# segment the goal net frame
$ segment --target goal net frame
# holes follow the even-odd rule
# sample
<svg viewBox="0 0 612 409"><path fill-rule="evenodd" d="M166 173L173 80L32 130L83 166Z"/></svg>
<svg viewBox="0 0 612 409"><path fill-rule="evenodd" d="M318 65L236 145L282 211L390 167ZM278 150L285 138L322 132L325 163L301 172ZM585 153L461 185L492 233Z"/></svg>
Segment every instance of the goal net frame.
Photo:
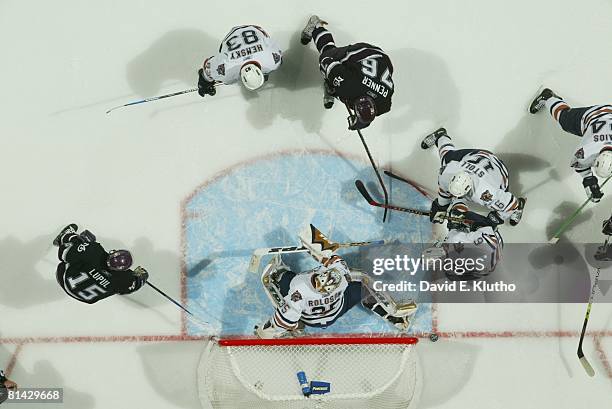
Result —
<svg viewBox="0 0 612 409"><path fill-rule="evenodd" d="M266 339L238 337L219 338L213 337L208 340L202 355L198 370L198 387L201 403L204 409L215 409L233 406L224 403L216 392L215 387L223 388L228 387L238 388L242 385L245 394L253 397L261 405L241 403L250 409L265 407L335 408L334 402L375 399L392 387L404 386L405 379L415 379L407 388L410 393L409 402L404 405L381 406L380 409L389 408L415 409L418 404L422 387L422 375L415 347L419 338L407 336L391 336L387 334L335 334L324 336L313 336L275 339ZM268 363L268 371L275 371L274 362L270 362L269 355L290 360L299 359L290 354L299 354L301 350L308 358L317 353L329 359L326 351L342 353L345 359L347 354L355 355L354 359L365 360L368 356L363 352L372 351L373 365L377 363L376 356L378 349L385 350L385 354L396 356L397 368L392 368L388 371L381 371L381 377L387 377L381 383L369 391L349 393L334 392L334 387L340 383L338 379L318 379L322 381L331 381L332 393L307 397L294 393L283 398L257 391L257 382L253 377L243 373L239 356L233 356L234 351L265 351L262 355L268 355L264 363ZM299 385L295 371L284 370L287 381L286 387L299 391ZM228 372L218 376L226 378L229 372L233 375L231 382L227 382L212 380L220 372ZM350 364L348 371L342 367L338 378L351 378ZM219 367L220 371L211 371L217 358L223 355L219 360L224 364ZM313 380L307 370L308 382ZM293 369L301 368L299 365Z"/></svg>

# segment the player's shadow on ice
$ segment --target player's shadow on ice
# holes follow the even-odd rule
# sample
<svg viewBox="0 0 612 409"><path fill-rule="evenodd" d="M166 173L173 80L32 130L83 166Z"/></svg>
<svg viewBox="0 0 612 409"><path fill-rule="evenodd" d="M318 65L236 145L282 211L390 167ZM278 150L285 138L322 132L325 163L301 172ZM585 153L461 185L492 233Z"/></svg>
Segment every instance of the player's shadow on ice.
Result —
<svg viewBox="0 0 612 409"><path fill-rule="evenodd" d="M48 235L40 236L30 241L24 242L12 235L0 240L0 253L2 260L0 271L2 278L2 285L0 285L0 304L16 309L24 309L34 305L43 305L64 298L64 292L59 288L55 276L57 264L57 248L51 246L54 235Z"/></svg>
<svg viewBox="0 0 612 409"><path fill-rule="evenodd" d="M264 87L256 92L251 92L240 86L241 94L249 103L246 115L251 125L257 129L263 129L269 127L278 117L291 121L299 121L307 132L317 132L321 129L324 110L322 103L323 89L323 79L318 68L318 53L311 44L305 46L300 43L300 32L271 33L272 38L276 39L283 50L283 61L279 69L271 73L268 81Z"/></svg>
<svg viewBox="0 0 612 409"><path fill-rule="evenodd" d="M139 346L137 350L141 359L145 378L156 395L163 402L167 402L169 407L175 407L187 409L197 409L201 408L198 392L198 387L194 388L194 377L197 371L203 346L203 342L173 342L171 343L155 343ZM159 406L165 407L160 401Z"/></svg>
<svg viewBox="0 0 612 409"><path fill-rule="evenodd" d="M444 125L452 129L457 125L460 111L460 95L444 59L429 52L412 48L406 48L397 50L387 50L394 66L393 80L395 88L391 111L380 118L384 121L383 132L390 134L403 134L411 129L417 122L429 121L439 126Z"/></svg>
<svg viewBox="0 0 612 409"><path fill-rule="evenodd" d="M589 203L581 212L565 231L562 236L566 241L569 236L573 241L587 242L603 242L604 237L601 233L602 221L610 217L610 210L612 207L612 186L606 185L603 189L606 194L599 204ZM579 196L579 201L574 202L564 201L553 209L553 215L546 228L547 236L550 238L582 204L587 199L585 194L583 198ZM576 175L576 183L581 183L580 178ZM563 200L563 196L559 199Z"/></svg>
<svg viewBox="0 0 612 409"><path fill-rule="evenodd" d="M560 179L557 169L551 168L550 162L537 156L524 153L493 152L504 162L510 173L509 178L510 191L517 196L525 196L530 192L547 183L551 182L552 180L559 181ZM524 173L536 173L548 169L544 176L540 177L540 181L528 183L524 181L525 177Z"/></svg>
<svg viewBox="0 0 612 409"><path fill-rule="evenodd" d="M425 409L432 407L438 407L451 400L463 390L472 377L478 356L482 347L456 340L448 341L442 339L434 344L428 341L419 342L417 350L421 366L423 387L419 404L419 408Z"/></svg>
<svg viewBox="0 0 612 409"><path fill-rule="evenodd" d="M222 37L217 39L200 30L194 29L178 29L166 33L128 63L126 69L126 73L128 84L135 93L143 97L150 97L159 94L166 83L173 81L178 81L190 87L196 87L198 80L197 70L202 66L204 59L216 53Z"/></svg>
<svg viewBox="0 0 612 409"><path fill-rule="evenodd" d="M95 397L85 391L82 392L70 387L60 373L49 360L40 360L35 363L31 371L27 370L21 366L18 360L10 378L16 382L22 388L63 388L63 403L56 406L65 409L88 409L98 407ZM100 384L99 372L94 370L84 370L78 375L83 384ZM109 387L104 389L109 396L115 396L118 401L120 399L119 395L114 394L114 389L110 384ZM19 407L41 407L48 406L52 407L57 405L24 405L16 405ZM122 378L118 376L118 383L123 382L128 383L133 380ZM116 401L114 407L121 407L123 403Z"/></svg>

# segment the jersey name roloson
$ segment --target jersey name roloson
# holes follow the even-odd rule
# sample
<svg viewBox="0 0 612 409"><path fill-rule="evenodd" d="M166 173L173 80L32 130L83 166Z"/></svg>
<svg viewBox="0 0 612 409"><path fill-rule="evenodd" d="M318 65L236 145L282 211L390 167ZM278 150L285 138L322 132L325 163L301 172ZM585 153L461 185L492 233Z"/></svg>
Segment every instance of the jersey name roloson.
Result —
<svg viewBox="0 0 612 409"><path fill-rule="evenodd" d="M331 296L320 299L310 300L308 302L308 306L310 307L314 307L322 305L325 305L333 303L343 296L343 292L337 292L331 295Z"/></svg>

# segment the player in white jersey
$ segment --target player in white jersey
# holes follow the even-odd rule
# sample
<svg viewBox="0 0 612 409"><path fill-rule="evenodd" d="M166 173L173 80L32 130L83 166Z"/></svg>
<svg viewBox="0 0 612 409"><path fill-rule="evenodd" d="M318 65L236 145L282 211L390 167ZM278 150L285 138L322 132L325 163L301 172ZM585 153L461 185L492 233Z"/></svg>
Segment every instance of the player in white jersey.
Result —
<svg viewBox="0 0 612 409"><path fill-rule="evenodd" d="M300 239L309 252L321 265L309 271L297 274L293 272L283 263L280 255L276 255L264 269L262 275L262 283L266 292L276 309L272 317L261 325L255 327L255 334L261 338L280 338L301 335L305 326L324 328L328 327L353 307L360 304L392 323L396 328L403 331L407 330L410 324L409 317L415 313L417 307L414 302L399 304L394 302L392 298L384 293L374 291L370 286L366 274L351 271L345 261L340 257L333 254L325 244L313 239L314 234L310 237L302 235Z"/></svg>
<svg viewBox="0 0 612 409"><path fill-rule="evenodd" d="M586 107L572 108L560 97L546 87L536 97L532 102L529 108L530 113L534 114L546 107L555 121L559 122L562 129L581 138L580 144L575 152L570 164L583 179L582 183L586 193L592 202L598 203L604 195L600 188L598 177L606 179L612 175L612 105L598 105Z"/></svg>
<svg viewBox="0 0 612 409"><path fill-rule="evenodd" d="M468 267L464 266L457 267L453 270L444 272L447 277L452 280L470 280L482 278L493 272L501 259L504 243L501 235L497 228L497 224L489 218L468 210L467 206L461 199L453 202L449 212L452 219L447 222L448 233L444 240L425 250L422 254L426 260L443 260L457 258L476 260L480 258L482 263L472 265Z"/></svg>
<svg viewBox="0 0 612 409"><path fill-rule="evenodd" d="M198 91L201 96L216 94L215 83L232 84L240 80L246 89L253 91L261 87L267 79L269 74L280 66L282 61L282 52L280 48L261 27L254 25L245 25L232 28L222 41L217 55L207 58L198 72Z"/></svg>
<svg viewBox="0 0 612 409"><path fill-rule="evenodd" d="M421 144L422 149L428 149L433 146L437 145L441 163L441 167L438 178L438 198L433 201L430 214L430 220L434 223L443 224L450 205L454 199L463 199L486 207L491 210L487 218L498 224L503 224L507 219L513 227L520 222L526 201L526 198L516 198L509 190L509 176L507 168L502 161L489 151L478 149L456 149L444 127L439 129L425 137Z"/></svg>

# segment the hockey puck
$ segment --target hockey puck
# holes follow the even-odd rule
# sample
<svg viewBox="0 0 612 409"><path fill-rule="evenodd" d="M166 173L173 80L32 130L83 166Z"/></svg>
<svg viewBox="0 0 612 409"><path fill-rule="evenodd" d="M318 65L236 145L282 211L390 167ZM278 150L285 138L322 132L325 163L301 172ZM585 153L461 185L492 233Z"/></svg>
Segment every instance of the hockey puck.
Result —
<svg viewBox="0 0 612 409"><path fill-rule="evenodd" d="M433 333L431 333L429 337L429 338L431 342L435 342L438 341L439 337L437 334Z"/></svg>

